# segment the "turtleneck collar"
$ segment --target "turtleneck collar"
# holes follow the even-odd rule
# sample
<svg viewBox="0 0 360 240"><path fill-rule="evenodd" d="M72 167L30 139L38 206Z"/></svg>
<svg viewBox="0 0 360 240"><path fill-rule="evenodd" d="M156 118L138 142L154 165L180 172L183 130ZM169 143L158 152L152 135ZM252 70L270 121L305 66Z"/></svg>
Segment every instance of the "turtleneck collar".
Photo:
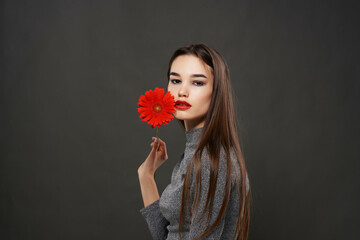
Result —
<svg viewBox="0 0 360 240"><path fill-rule="evenodd" d="M185 132L186 136L186 142L189 143L193 143L197 144L200 137L201 132L203 128L203 127L199 128L198 128L190 130Z"/></svg>

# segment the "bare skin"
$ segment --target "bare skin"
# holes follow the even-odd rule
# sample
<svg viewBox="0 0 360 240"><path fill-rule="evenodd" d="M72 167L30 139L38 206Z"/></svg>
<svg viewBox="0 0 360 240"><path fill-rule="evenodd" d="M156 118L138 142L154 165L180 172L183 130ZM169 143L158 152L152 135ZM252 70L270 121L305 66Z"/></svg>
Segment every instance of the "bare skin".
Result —
<svg viewBox="0 0 360 240"><path fill-rule="evenodd" d="M159 200L159 195L158 191L154 177L155 172L168 158L165 142L158 138L152 137L153 142L150 145L152 148L146 160L142 163L138 169L138 174L141 190L143 201L145 207L158 200Z"/></svg>

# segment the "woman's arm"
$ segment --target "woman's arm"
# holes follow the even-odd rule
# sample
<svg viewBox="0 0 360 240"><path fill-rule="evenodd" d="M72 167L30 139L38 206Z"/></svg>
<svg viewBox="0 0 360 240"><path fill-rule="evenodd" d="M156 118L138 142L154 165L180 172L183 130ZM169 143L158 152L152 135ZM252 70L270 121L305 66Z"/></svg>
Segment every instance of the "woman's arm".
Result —
<svg viewBox="0 0 360 240"><path fill-rule="evenodd" d="M144 206L145 207L149 206L152 203L158 200L159 200L159 195L156 183L154 177L155 176L152 176L144 174L139 174L139 180Z"/></svg>
<svg viewBox="0 0 360 240"><path fill-rule="evenodd" d="M166 227L170 223L165 219L160 211L159 204L159 195L156 183L154 178L154 174L158 167L167 160L166 143L159 139L153 138L153 142L151 144L152 149L147 158L138 169L138 174L141 191L142 196L144 204L144 208L140 210L141 213L147 222L151 234L154 239L166 239L168 232Z"/></svg>
<svg viewBox="0 0 360 240"><path fill-rule="evenodd" d="M159 200L159 195L158 191L154 177L155 171L166 161L168 157L166 149L166 144L162 140L153 137L153 142L149 145L151 145L152 149L147 158L138 169L138 174L144 205L146 207L157 200Z"/></svg>

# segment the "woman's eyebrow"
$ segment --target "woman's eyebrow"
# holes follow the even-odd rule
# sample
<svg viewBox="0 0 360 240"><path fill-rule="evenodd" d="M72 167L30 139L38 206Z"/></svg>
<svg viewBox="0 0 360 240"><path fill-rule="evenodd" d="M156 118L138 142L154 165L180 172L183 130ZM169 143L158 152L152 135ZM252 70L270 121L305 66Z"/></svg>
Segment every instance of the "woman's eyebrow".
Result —
<svg viewBox="0 0 360 240"><path fill-rule="evenodd" d="M203 74L192 74L191 77L196 77L194 78L198 77L205 78L207 79L207 77ZM176 76L180 77L180 74L179 74L175 72L170 72L170 74L168 75L172 76Z"/></svg>
<svg viewBox="0 0 360 240"><path fill-rule="evenodd" d="M201 74L194 74L190 76L194 77L198 77L207 78L205 75Z"/></svg>
<svg viewBox="0 0 360 240"><path fill-rule="evenodd" d="M170 75L175 76L181 77L179 76L181 75L175 72L169 72L171 73L168 75L172 76Z"/></svg>

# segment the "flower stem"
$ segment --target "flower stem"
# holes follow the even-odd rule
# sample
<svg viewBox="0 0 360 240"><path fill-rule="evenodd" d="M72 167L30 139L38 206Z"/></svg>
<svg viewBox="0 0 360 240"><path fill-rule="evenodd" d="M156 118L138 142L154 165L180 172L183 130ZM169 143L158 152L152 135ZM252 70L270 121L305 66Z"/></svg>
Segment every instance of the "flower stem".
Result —
<svg viewBox="0 0 360 240"><path fill-rule="evenodd" d="M155 141L159 141L159 125L156 130L156 136L157 140ZM154 172L154 180L155 178L155 173L157 172Z"/></svg>

